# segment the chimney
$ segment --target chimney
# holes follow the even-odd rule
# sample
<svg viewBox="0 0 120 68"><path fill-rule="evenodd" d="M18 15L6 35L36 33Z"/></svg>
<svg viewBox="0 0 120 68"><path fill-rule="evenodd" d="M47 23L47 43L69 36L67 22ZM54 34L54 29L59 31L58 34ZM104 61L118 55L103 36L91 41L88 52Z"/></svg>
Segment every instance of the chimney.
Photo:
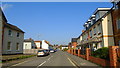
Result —
<svg viewBox="0 0 120 68"><path fill-rule="evenodd" d="M86 30L82 30L82 34L84 31Z"/></svg>
<svg viewBox="0 0 120 68"><path fill-rule="evenodd" d="M29 40L32 40L32 38L29 38Z"/></svg>

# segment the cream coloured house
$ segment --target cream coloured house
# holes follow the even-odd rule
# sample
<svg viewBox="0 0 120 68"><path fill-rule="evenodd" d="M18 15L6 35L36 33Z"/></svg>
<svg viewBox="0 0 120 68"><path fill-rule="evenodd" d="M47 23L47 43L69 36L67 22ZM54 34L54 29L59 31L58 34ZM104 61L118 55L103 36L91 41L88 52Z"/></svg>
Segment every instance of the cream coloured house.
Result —
<svg viewBox="0 0 120 68"><path fill-rule="evenodd" d="M33 39L29 38L30 39L25 39L23 45L23 49L35 49L36 47L36 45Z"/></svg>
<svg viewBox="0 0 120 68"><path fill-rule="evenodd" d="M110 8L97 8L95 12L91 16L84 25L85 29L83 33L82 31L82 33L78 38L78 46L82 47L83 49L87 47L92 49L95 48L97 49L103 47L114 46L114 38L113 33L112 18L111 13L109 11L112 9ZM82 40L80 40L81 38L82 36Z"/></svg>
<svg viewBox="0 0 120 68"><path fill-rule="evenodd" d="M3 13L2 14L1 17L2 15L2 23L0 23L0 24L4 24L1 26L0 27L1 28L3 29L1 30L0 31L2 31L2 54L19 54L23 53L23 46L24 36L24 32L16 26L15 26L11 24L7 23L7 19L5 17ZM1 38L1 33L0 35L0 40ZM2 12L2 10L0 11Z"/></svg>

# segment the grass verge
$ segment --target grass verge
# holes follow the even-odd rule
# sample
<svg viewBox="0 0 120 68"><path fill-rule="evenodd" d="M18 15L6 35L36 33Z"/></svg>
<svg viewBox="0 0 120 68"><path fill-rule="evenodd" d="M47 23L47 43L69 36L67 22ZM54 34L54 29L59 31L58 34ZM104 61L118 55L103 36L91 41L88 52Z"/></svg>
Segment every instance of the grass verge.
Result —
<svg viewBox="0 0 120 68"><path fill-rule="evenodd" d="M0 62L0 63L4 63L10 61L22 59L29 58L37 55L22 55L24 56L19 56L6 59L7 60L2 60L2 62Z"/></svg>

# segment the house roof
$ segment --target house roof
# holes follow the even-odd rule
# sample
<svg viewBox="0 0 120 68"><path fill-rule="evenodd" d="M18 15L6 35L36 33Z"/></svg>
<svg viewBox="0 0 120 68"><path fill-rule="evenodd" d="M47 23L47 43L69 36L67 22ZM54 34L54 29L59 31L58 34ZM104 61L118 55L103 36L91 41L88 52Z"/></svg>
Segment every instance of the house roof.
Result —
<svg viewBox="0 0 120 68"><path fill-rule="evenodd" d="M41 43L43 41L33 41L36 42L40 42Z"/></svg>
<svg viewBox="0 0 120 68"><path fill-rule="evenodd" d="M23 33L25 32L21 30L21 29L14 25L7 23L5 23L4 26L5 27L18 31Z"/></svg>
<svg viewBox="0 0 120 68"><path fill-rule="evenodd" d="M7 20L1 8L0 9L0 15L1 15L3 20L6 22L7 22Z"/></svg>
<svg viewBox="0 0 120 68"><path fill-rule="evenodd" d="M24 42L30 42L34 41L34 40L30 38L28 39L24 39Z"/></svg>
<svg viewBox="0 0 120 68"><path fill-rule="evenodd" d="M21 30L21 29L14 25L7 23L7 20L1 8L0 9L0 15L1 15L3 20L5 21L4 26L5 27L10 28L17 31L24 33L25 32Z"/></svg>

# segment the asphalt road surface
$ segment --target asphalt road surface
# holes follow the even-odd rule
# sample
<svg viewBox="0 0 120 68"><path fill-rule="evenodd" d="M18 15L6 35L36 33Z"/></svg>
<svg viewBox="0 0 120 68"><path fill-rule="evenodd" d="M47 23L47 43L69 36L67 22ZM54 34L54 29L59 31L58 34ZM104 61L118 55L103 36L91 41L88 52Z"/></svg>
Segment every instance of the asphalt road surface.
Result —
<svg viewBox="0 0 120 68"><path fill-rule="evenodd" d="M5 64L4 63L3 68L62 68L60 67L65 68L79 68L81 67L77 66L77 64L73 62L73 61L70 56L72 56L66 52L58 51L55 53L51 53L50 55L42 57L37 57L37 56L30 58L27 59L18 63L13 64L11 63L12 64L7 63L9 64ZM80 62L79 59L78 61ZM73 56L72 58L74 58Z"/></svg>
<svg viewBox="0 0 120 68"><path fill-rule="evenodd" d="M47 67L51 68L49 67L54 68L67 67L72 68L76 68L76 66L71 60L68 56L65 56L67 55L63 53L65 52L59 51L55 53L51 53L50 55L42 57L36 57L26 60L22 62L18 63L8 66L7 64L3 66L5 67L2 68L42 68L40 67L45 68L49 68Z"/></svg>

